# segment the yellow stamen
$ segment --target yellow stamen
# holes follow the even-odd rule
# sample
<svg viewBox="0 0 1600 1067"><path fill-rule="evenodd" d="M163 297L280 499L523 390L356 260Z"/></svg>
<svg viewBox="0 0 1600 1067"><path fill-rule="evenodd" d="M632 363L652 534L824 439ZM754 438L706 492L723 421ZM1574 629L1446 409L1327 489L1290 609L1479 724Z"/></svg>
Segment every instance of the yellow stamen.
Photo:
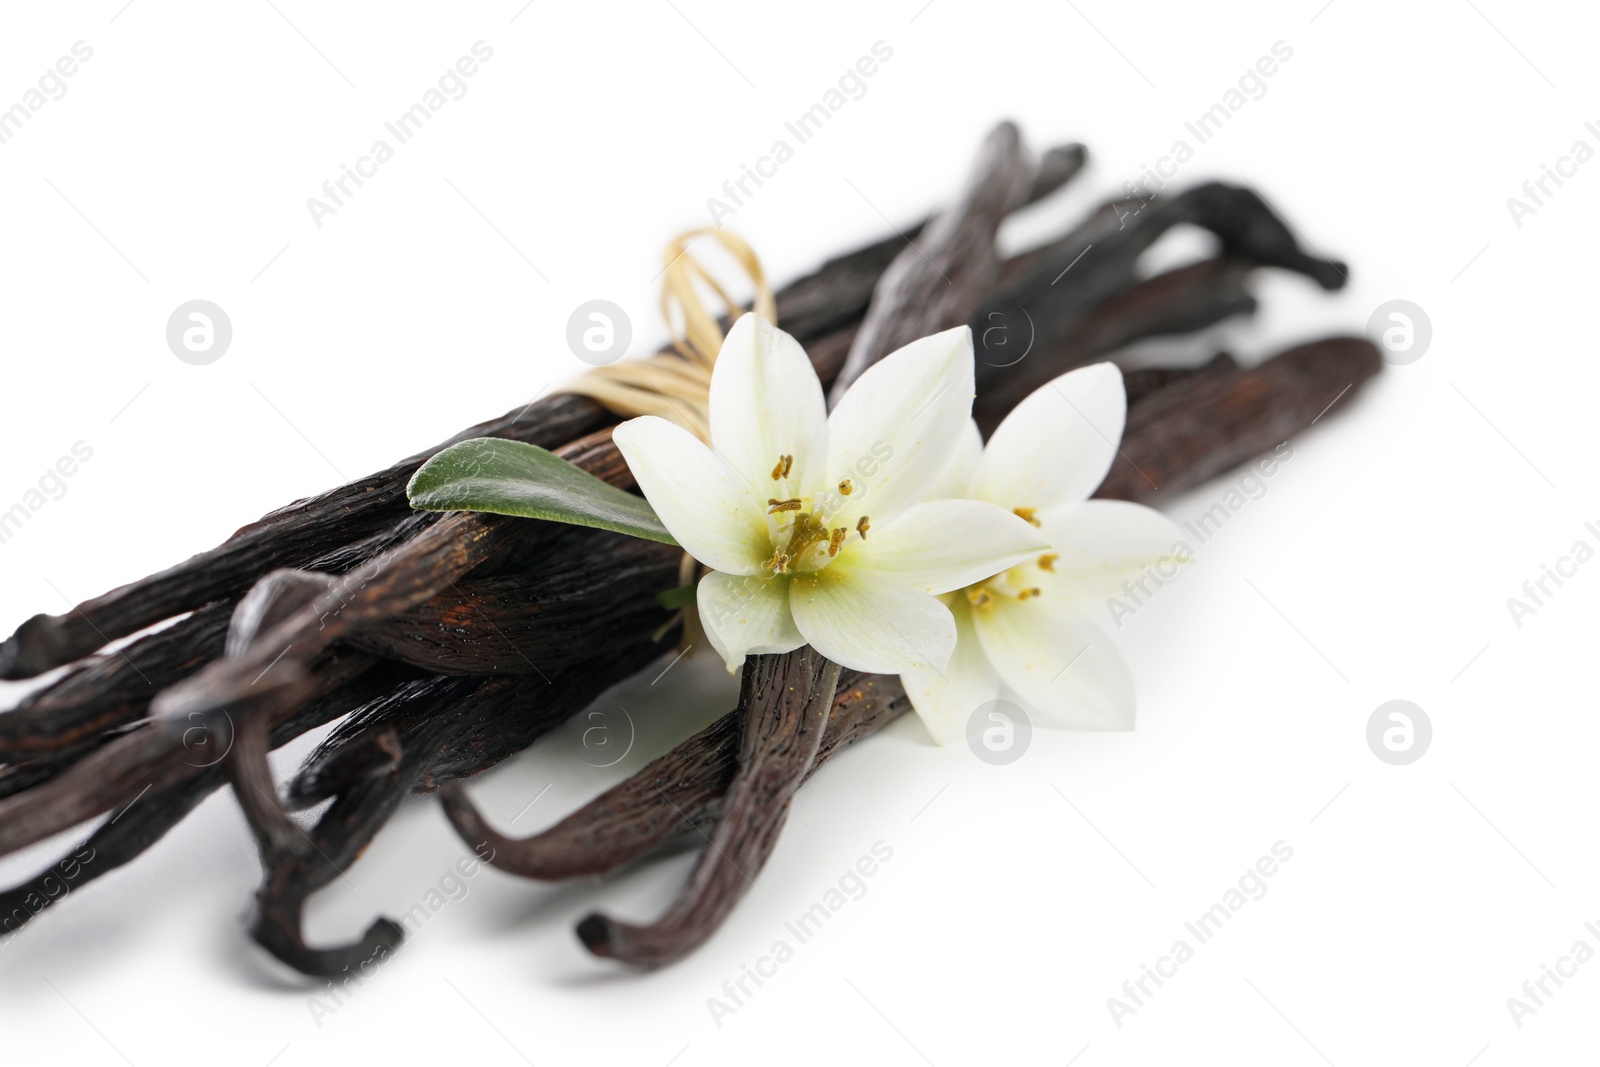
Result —
<svg viewBox="0 0 1600 1067"><path fill-rule="evenodd" d="M768 569L778 574L787 573L790 560L789 556L780 550L774 552L774 555L763 565Z"/></svg>
<svg viewBox="0 0 1600 1067"><path fill-rule="evenodd" d="M840 549L847 534L847 530L843 527L839 527L834 529L831 535L828 551L830 557L836 556Z"/></svg>
<svg viewBox="0 0 1600 1067"><path fill-rule="evenodd" d="M1051 552L1041 555L1038 560L1038 566L1043 570L1050 572L1054 572L1054 567L1055 563L1059 558L1059 554Z"/></svg>
<svg viewBox="0 0 1600 1067"><path fill-rule="evenodd" d="M863 540L866 539L870 524L868 516L862 516L859 520L856 526L857 531Z"/></svg>
<svg viewBox="0 0 1600 1067"><path fill-rule="evenodd" d="M1034 517L1037 509L1032 507L1019 507L1014 509L1014 514L1037 527L1041 523Z"/></svg>
<svg viewBox="0 0 1600 1067"><path fill-rule="evenodd" d="M785 500L773 499L768 500L769 514L790 511L798 511L803 506L801 498L793 498Z"/></svg>
<svg viewBox="0 0 1600 1067"><path fill-rule="evenodd" d="M1030 587L1020 591L1018 595L1018 600L1025 600L1041 595L1041 590L1037 587Z"/></svg>
<svg viewBox="0 0 1600 1067"><path fill-rule="evenodd" d="M966 592L967 598L972 605L976 607L982 607L988 604L991 600L992 596L988 589L983 587L969 588Z"/></svg>
<svg viewBox="0 0 1600 1067"><path fill-rule="evenodd" d="M838 488L840 493L847 496L851 494L854 488L851 480L847 478L840 482Z"/></svg>
<svg viewBox="0 0 1600 1067"><path fill-rule="evenodd" d="M792 454L785 454L780 456L772 472L771 476L773 480L778 480L789 475L792 468L793 458Z"/></svg>

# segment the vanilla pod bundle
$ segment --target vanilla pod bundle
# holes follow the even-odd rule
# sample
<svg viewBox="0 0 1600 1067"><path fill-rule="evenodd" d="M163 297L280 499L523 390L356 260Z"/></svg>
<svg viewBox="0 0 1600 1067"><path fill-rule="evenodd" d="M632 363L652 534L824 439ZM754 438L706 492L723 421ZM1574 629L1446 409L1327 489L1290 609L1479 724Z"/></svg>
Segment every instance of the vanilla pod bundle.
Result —
<svg viewBox="0 0 1600 1067"><path fill-rule="evenodd" d="M304 901L349 866L407 796L444 789L446 813L469 845L506 870L542 880L601 874L678 847L704 849L694 875L660 922L636 927L591 915L578 930L590 950L641 965L666 963L704 941L734 905L776 842L792 792L834 754L873 734L909 707L896 678L842 671L809 651L750 659L738 708L543 833L517 842L492 829L454 784L499 764L582 710L605 688L675 651L679 625L657 597L680 584L681 551L611 533L494 516L411 512L404 491L412 473L446 442L373 475L266 515L211 551L54 616L34 616L0 647L0 678L29 678L63 666L65 673L0 716L0 855L100 819L78 848L31 880L0 894L0 928L12 932L67 894L139 856L215 791L231 784L255 834L264 870L252 933L274 955L307 974L336 975L393 950L403 930L385 918L345 946L309 947L300 932ZM1213 182L1132 211L1114 202L1042 247L1002 260L993 239L1002 218L1067 183L1085 163L1079 145L1029 158L1014 127L1002 125L987 139L958 200L937 218L834 259L776 293L778 321L801 342L834 395L875 360L908 338L970 322L977 337L1000 318L1030 323L1026 358L980 346L975 417L986 431L1030 391L1070 368L1117 355L1142 338L1190 334L1256 308L1245 283L1261 267L1298 271L1330 290L1343 285L1344 266L1304 254L1279 218L1251 190ZM1380 369L1378 354L1364 339L1332 338L1297 346L1249 367L1224 355L1193 366L1129 370L1127 433L1100 495L1141 501L1190 487L1275 448ZM538 444L624 490L634 484L609 435L619 418L586 397L557 393L466 431L453 440L492 436ZM1221 247L1215 257L1149 277L1138 271L1141 253L1180 222L1211 230ZM286 787L272 781L268 750L330 722L335 726ZM284 813L331 800L307 834ZM105 644L169 622L112 653Z"/></svg>

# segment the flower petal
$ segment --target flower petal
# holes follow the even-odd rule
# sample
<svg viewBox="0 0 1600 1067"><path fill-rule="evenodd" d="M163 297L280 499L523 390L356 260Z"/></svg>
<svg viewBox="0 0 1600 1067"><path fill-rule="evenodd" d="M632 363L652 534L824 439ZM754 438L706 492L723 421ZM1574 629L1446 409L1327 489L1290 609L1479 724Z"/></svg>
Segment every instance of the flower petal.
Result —
<svg viewBox="0 0 1600 1067"><path fill-rule="evenodd" d="M1148 571L1157 584L1176 576L1176 569L1190 554L1180 528L1162 513L1145 506L1125 501L1091 500L1075 507L1048 511L1040 516L1043 532L1051 541L1056 558L1050 571L1038 577L1047 599L1065 598L1073 610L1087 617L1104 610L1109 598L1125 595L1121 585L1127 581L1139 582Z"/></svg>
<svg viewBox="0 0 1600 1067"><path fill-rule="evenodd" d="M790 605L798 630L819 653L845 667L868 672L896 674L912 670L943 671L956 642L955 625L949 609L935 597L905 583L869 572L830 567L814 573L794 576L790 582Z"/></svg>
<svg viewBox="0 0 1600 1067"><path fill-rule="evenodd" d="M758 499L752 486L722 458L681 427L658 417L644 415L617 426L612 436L643 492L673 537L699 562L716 570L742 575L757 574L771 550L763 499Z"/></svg>
<svg viewBox="0 0 1600 1067"><path fill-rule="evenodd" d="M1068 372L1038 389L1014 408L989 439L969 495L1007 507L1042 509L1086 501L1108 473L1124 430L1126 401L1121 372L1114 364L1100 363Z"/></svg>
<svg viewBox="0 0 1600 1067"><path fill-rule="evenodd" d="M781 653L798 648L806 642L793 622L786 580L753 575L739 576L714 571L704 576L697 585L696 594L700 619L710 641L724 660L730 673L737 671L748 654Z"/></svg>
<svg viewBox="0 0 1600 1067"><path fill-rule="evenodd" d="M798 341L754 313L742 315L728 332L714 369L710 389L710 425L712 446L753 484L779 498L812 495L830 474L826 462L827 414L822 390L816 372ZM789 477L772 479L774 466L782 455L794 456Z"/></svg>
<svg viewBox="0 0 1600 1067"><path fill-rule="evenodd" d="M900 673L901 682L919 717L937 744L944 745L960 740L966 733L968 721L976 709L1001 697L1002 683L981 645L964 598L959 597L949 606L956 623L957 641L955 649L942 674L929 670L911 670Z"/></svg>
<svg viewBox="0 0 1600 1067"><path fill-rule="evenodd" d="M983 440L976 422L968 419L965 430L960 435L952 458L944 474L928 494L928 499L965 498L983 453Z"/></svg>
<svg viewBox="0 0 1600 1067"><path fill-rule="evenodd" d="M928 496L947 468L970 414L974 385L974 364L970 329L963 326L912 342L873 365L850 387L829 418L828 471L839 483L848 477L854 488L841 502L836 516L851 526L859 515L870 515L875 522L885 521Z"/></svg>
<svg viewBox="0 0 1600 1067"><path fill-rule="evenodd" d="M1046 723L1074 729L1097 730L1132 730L1135 720L1135 698L1132 676L1116 647L1093 623L1049 603L1048 597L1019 601L1001 597L974 612L974 624L984 649L1005 684L1017 693L1030 711L1037 711Z"/></svg>
<svg viewBox="0 0 1600 1067"><path fill-rule="evenodd" d="M990 577L1050 549L1050 543L1040 529L998 506L980 500L929 500L910 508L883 528L873 525L866 540L852 544L830 569L867 570L934 594L947 593Z"/></svg>

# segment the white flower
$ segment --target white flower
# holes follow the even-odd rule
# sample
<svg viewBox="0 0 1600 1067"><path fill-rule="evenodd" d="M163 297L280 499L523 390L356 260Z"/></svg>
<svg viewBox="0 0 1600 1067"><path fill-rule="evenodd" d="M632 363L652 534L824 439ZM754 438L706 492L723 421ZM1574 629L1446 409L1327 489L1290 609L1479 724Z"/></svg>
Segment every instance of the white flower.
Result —
<svg viewBox="0 0 1600 1067"><path fill-rule="evenodd" d="M1088 499L1109 470L1124 428L1126 399L1120 370L1105 362L1069 372L1035 391L1009 414L984 447L975 425L969 423L958 454L935 491L994 503L1038 525L1052 546L1024 563L948 597L960 637L950 662L941 672L923 669L902 672L902 680L917 712L939 744L964 736L969 716L982 705L1003 697L1045 722L1077 729L1132 729L1136 712L1131 672L1094 620L1125 581L1173 556L1181 535L1174 523L1155 510L1129 502Z"/></svg>
<svg viewBox="0 0 1600 1067"><path fill-rule="evenodd" d="M711 449L682 428L659 417L638 417L615 428L614 439L659 518L688 553L711 570L696 587L703 628L732 672L748 654L786 652L807 644L844 667L880 673L942 670L956 643L956 621L938 598L1038 554L1047 544L1039 531L1004 508L976 500L927 500L969 425L974 375L971 334L963 327L918 340L884 358L860 376L829 416L816 372L797 341L754 314L746 314L729 330L709 386Z"/></svg>

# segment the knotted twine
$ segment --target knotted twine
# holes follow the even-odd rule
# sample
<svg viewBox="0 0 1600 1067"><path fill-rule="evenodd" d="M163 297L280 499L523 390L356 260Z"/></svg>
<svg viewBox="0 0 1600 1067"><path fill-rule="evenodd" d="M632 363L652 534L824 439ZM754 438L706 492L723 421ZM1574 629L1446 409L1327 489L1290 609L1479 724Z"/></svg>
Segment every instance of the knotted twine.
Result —
<svg viewBox="0 0 1600 1067"><path fill-rule="evenodd" d="M668 243L663 252L664 267L660 306L673 346L645 360L625 361L593 368L568 386L563 391L588 396L621 417L656 415L677 423L710 445L709 392L712 371L725 336L720 318L731 323L746 312L692 253L689 244L698 237L711 236L727 250L755 287L754 311L776 324L775 298L757 256L746 241L727 231L709 227L685 232ZM715 317L704 303L703 290L707 290L722 304L723 314Z"/></svg>

